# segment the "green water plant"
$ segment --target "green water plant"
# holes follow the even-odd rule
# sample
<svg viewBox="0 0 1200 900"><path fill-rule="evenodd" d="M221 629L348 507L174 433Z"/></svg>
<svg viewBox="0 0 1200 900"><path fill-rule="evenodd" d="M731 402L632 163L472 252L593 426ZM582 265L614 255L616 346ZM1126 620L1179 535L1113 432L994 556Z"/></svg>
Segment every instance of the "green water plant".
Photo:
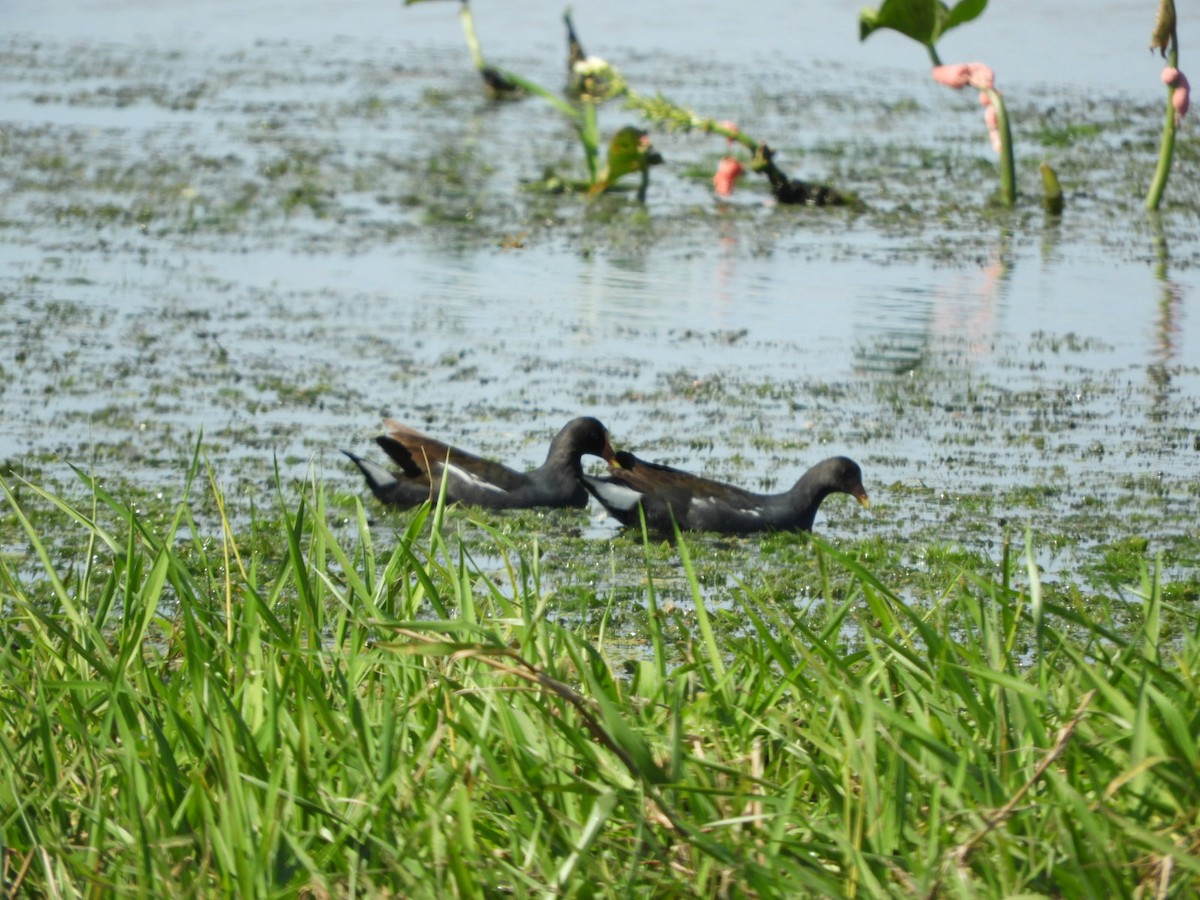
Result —
<svg viewBox="0 0 1200 900"><path fill-rule="evenodd" d="M734 123L701 116L659 94L652 97L638 93L622 81L620 91L627 108L635 110L651 123L675 132L697 131L724 136L731 149L736 142L750 151L749 169L767 177L773 195L781 203L821 206L845 204L854 200L851 196L824 185L792 178L785 174L774 161L774 151L769 146L746 135ZM590 69L608 67L605 61L585 56L569 10L564 15L568 44L569 83L573 92L584 92ZM729 197L746 167L732 152L722 158L712 180L718 196Z"/></svg>
<svg viewBox="0 0 1200 900"><path fill-rule="evenodd" d="M730 152L723 157L713 178L714 189L719 196L727 197L732 194L737 181L747 168L766 177L773 195L779 203L821 206L842 205L854 201L853 197L828 186L789 177L775 162L775 152L770 146L747 135L732 122L701 116L657 93L653 96L641 94L622 82L620 94L624 99L626 108L637 111L649 122L673 132L699 131L725 137L730 148L736 143L747 149L751 155L746 165ZM608 65L584 55L569 12L564 14L568 40L568 59L573 73L572 84L578 80L578 71L586 72L588 65Z"/></svg>
<svg viewBox="0 0 1200 900"><path fill-rule="evenodd" d="M777 165L773 148L744 134L734 124L700 116L658 94L650 97L632 89L618 70L605 59L585 54L568 9L564 16L567 38L568 74L565 96L517 74L488 64L481 50L468 0L462 0L460 14L469 52L490 96L501 98L532 94L544 100L572 121L585 158L587 177L582 183L550 175L541 185L554 190L580 190L592 194L608 191L626 174L640 173L639 200L645 201L650 167L663 162L646 132L629 124L617 130L608 144L607 163L600 164L602 141L598 120L598 107L610 101L623 100L625 108L637 111L652 124L674 131L696 130L726 136L731 148L735 142L745 147L750 155L746 166L729 152L722 160L713 181L717 194L728 197L746 167L766 177L772 193L780 203L822 206L854 202L854 197L827 186L790 177ZM406 0L407 5L425 0Z"/></svg>
<svg viewBox="0 0 1200 900"><path fill-rule="evenodd" d="M1066 201L1056 171L1044 160L1039 166L1043 188L1043 206L1047 213L1056 217L1061 215Z"/></svg>
<svg viewBox="0 0 1200 900"><path fill-rule="evenodd" d="M626 86L619 72L603 60L584 56L567 20L570 41L569 88L564 96L516 73L501 69L486 62L475 30L474 19L468 0L462 0L459 14L471 58L490 96L501 99L530 95L539 97L571 121L584 155L586 177L582 182L549 175L542 186L554 190L567 190L598 194L613 189L624 175L641 174L637 197L644 202L648 188L650 168L662 162L662 157L654 148L646 132L631 126L622 127L609 139L607 162L601 163L603 143L598 120L598 110L601 105L623 94ZM425 0L405 0L410 5Z"/></svg>
<svg viewBox="0 0 1200 900"><path fill-rule="evenodd" d="M933 66L932 73L934 80L953 89L971 87L979 91L989 135L993 148L999 156L1000 200L1003 206L1011 208L1015 203L1017 194L1014 157L1009 119L1003 95L995 86L995 75L990 67L980 62L946 65L942 63L936 48L939 38L952 29L976 19L987 8L987 0L962 0L952 6L938 0L887 0L877 8L866 8L860 14L860 41L881 30L892 30L911 38L926 48Z"/></svg>
<svg viewBox="0 0 1200 900"><path fill-rule="evenodd" d="M1177 129L1190 104L1190 86L1187 78L1179 68L1179 55L1176 12L1173 0L1160 0L1150 46L1152 50L1158 49L1166 62L1161 79L1167 89L1167 102L1158 160L1145 203L1146 209L1157 210L1161 202L1172 164Z"/></svg>
<svg viewBox="0 0 1200 900"><path fill-rule="evenodd" d="M775 150L764 142L755 139L742 131L733 123L699 115L659 94L648 96L627 89L625 96L627 107L636 110L652 123L674 132L698 131L725 137L731 149L735 143L745 148L751 155L745 165L729 152L723 158L714 177L714 188L721 197L730 195L737 180L746 168L767 178L772 194L780 203L793 205L830 206L852 205L858 202L852 194L823 184L790 177L775 163Z"/></svg>

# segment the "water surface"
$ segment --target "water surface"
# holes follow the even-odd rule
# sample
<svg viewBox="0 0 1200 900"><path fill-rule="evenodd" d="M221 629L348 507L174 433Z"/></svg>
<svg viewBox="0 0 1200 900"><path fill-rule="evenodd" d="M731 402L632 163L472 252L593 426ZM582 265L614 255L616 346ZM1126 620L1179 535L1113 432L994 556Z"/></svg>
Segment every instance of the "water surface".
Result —
<svg viewBox="0 0 1200 900"><path fill-rule="evenodd" d="M726 147L710 138L654 132L667 164L655 172L645 208L626 198L541 197L524 190L545 168L580 165L569 127L538 101L494 105L480 95L452 4L13 3L0 47L1 212L0 459L54 482L70 483L69 462L143 485L175 483L200 429L211 455L242 493L266 491L274 459L297 480L315 463L336 486L359 488L338 448L367 452L380 416L392 415L518 465L539 462L549 435L574 414L600 415L619 443L648 456L763 489L782 489L820 456L844 452L862 461L877 508L869 517L834 505L817 525L848 536L921 534L936 541L991 544L998 530L1028 521L1061 544L1077 529L1074 516L1099 504L1116 510L1089 546L1136 529L1164 548L1194 547L1200 487L1200 371L1194 123L1186 121L1164 214L1141 211L1164 102L1144 4L1027 3L996 6L944 43L943 58L985 58L997 68L1014 112L1024 198L1013 214L987 207L995 170L973 99L933 86L918 48L888 34L857 42L854 3L769 3L737 17L718 4L574 5L586 46L616 62L646 92L658 90L773 141L786 168L859 193L865 211L776 209L750 179L729 203L714 199L707 175ZM554 87L564 69L559 7L527 2L476 7L478 33L492 59ZM1061 222L1041 213L1035 165L1045 156L1062 170L1070 205ZM963 498L984 506L967 529L947 514ZM605 109L606 128L629 122L631 113ZM1026 503L1037 489L1053 490L1052 503Z"/></svg>

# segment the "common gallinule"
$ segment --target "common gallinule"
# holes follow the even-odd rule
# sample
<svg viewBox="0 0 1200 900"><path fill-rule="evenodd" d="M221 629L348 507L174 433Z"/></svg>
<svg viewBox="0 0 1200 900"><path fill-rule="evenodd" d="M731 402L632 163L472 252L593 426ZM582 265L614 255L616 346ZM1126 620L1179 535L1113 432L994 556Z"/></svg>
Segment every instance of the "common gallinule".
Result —
<svg viewBox="0 0 1200 900"><path fill-rule="evenodd" d="M823 499L831 493L840 492L852 495L864 506L869 506L868 496L863 486L860 467L847 457L831 457L811 467L788 492L777 494L758 494L724 483L703 478L668 466L646 462L627 452L616 452L607 477L582 476L583 483L612 516L627 526L639 523L638 506L640 502L648 528L668 534L672 533L672 519L683 530L729 533L746 533L775 530L811 531L816 513Z"/></svg>
<svg viewBox="0 0 1200 900"><path fill-rule="evenodd" d="M375 440L401 469L395 472L347 451L343 451L359 468L376 498L386 504L408 508L437 497L443 476L446 481L446 502L500 509L539 507L586 507L588 496L580 481L582 476L581 455L596 455L612 463L614 456L605 427L596 418L580 417L568 422L552 440L545 462L539 468L522 473L441 442L393 420L383 421L387 431Z"/></svg>

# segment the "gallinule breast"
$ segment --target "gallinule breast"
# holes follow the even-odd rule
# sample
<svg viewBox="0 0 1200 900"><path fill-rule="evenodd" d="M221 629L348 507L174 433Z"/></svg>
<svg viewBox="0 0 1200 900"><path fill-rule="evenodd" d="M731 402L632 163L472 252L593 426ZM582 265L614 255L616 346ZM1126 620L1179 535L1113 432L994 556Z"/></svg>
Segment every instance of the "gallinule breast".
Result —
<svg viewBox="0 0 1200 900"><path fill-rule="evenodd" d="M775 530L810 531L823 498L837 492L850 494L864 506L869 506L868 496L863 486L860 467L848 457L832 457L816 464L805 473L791 490L778 494L758 494L724 483L703 478L668 466L646 462L627 452L617 452L606 477L583 476L583 483L612 516L628 526L639 523L638 504L643 508L648 527L667 534L672 533L672 517L681 530L727 533L747 533Z"/></svg>
<svg viewBox="0 0 1200 900"><path fill-rule="evenodd" d="M443 477L446 481L446 501L497 509L541 507L586 507L588 495L582 484L581 455L596 455L612 463L614 456L605 427L596 418L580 417L568 422L552 440L545 462L534 470L523 473L441 442L396 421L384 420L387 431L375 440L400 468L395 472L343 450L359 468L376 498L386 504L408 508L437 497Z"/></svg>

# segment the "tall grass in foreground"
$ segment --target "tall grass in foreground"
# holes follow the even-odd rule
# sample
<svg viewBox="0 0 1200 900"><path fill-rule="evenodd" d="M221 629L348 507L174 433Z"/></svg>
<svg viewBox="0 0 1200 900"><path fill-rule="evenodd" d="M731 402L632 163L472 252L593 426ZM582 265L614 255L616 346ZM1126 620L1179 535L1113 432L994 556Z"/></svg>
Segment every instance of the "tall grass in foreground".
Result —
<svg viewBox="0 0 1200 900"><path fill-rule="evenodd" d="M553 595L541 588L537 558L521 558L497 535L503 578L485 576L442 533L439 507L418 512L394 546L376 547L360 506L351 547L338 542L320 483L295 498L280 496L274 536L239 539L229 525L220 491L189 485L225 523L217 539L202 539L187 498L169 523L152 527L97 486L86 509L28 485L0 482L4 534L23 533L26 548L0 554L0 835L4 892L40 896L545 896L1194 896L1200 891L1200 636L1195 629L1169 651L1159 644L1160 588L1153 571L1145 578L1143 626L1123 635L1042 600L1035 576L1027 590L968 570L925 610L905 605L880 578L816 538L810 545L825 569L846 569L857 586L817 630L796 612L741 595L742 636L720 635L699 601L694 614L658 610L650 577L648 653L625 673L586 636L555 624ZM30 516L64 515L89 543L80 557L58 562ZM663 639L669 615L685 641Z"/></svg>

